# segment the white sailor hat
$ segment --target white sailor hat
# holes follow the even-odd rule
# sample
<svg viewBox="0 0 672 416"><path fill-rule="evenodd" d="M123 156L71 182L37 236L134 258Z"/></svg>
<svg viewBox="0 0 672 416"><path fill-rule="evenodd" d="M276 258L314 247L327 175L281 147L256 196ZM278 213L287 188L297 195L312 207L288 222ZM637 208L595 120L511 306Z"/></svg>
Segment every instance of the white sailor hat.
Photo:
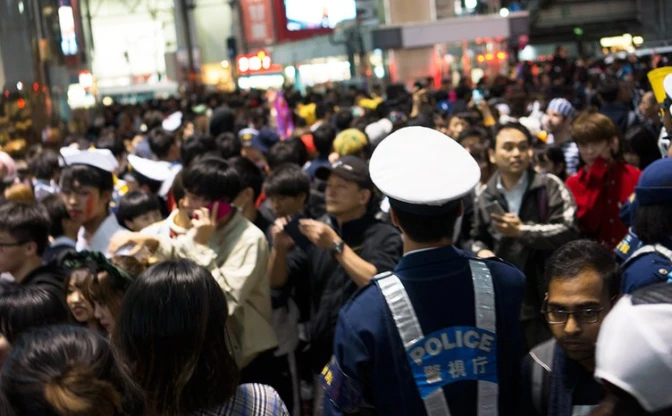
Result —
<svg viewBox="0 0 672 416"><path fill-rule="evenodd" d="M420 215L438 215L455 208L453 203L470 192L479 182L481 174L480 167L470 154L457 142L444 134L432 129L421 127L409 127L398 130L382 141L373 153L369 167L372 180L381 191L390 198L390 204L392 208Z"/></svg>
<svg viewBox="0 0 672 416"><path fill-rule="evenodd" d="M63 166L78 165L87 165L95 167L110 173L113 173L119 166L118 162L111 151L107 149L93 149L81 150L71 147L65 147L60 149L60 154L62 158Z"/></svg>
<svg viewBox="0 0 672 416"><path fill-rule="evenodd" d="M165 119L162 123L162 128L169 132L173 132L177 130L181 126L182 122L183 116L182 112L177 112L173 113Z"/></svg>
<svg viewBox="0 0 672 416"><path fill-rule="evenodd" d="M176 177L183 168L182 165L175 165L170 167L170 171L171 173L169 177L165 180L164 180L162 185L159 191L158 195L162 197L166 197L171 190Z"/></svg>
<svg viewBox="0 0 672 416"><path fill-rule="evenodd" d="M129 164L135 172L153 181L162 182L169 178L171 174L170 169L170 165L168 162L156 161L144 158L134 155L129 155L128 160Z"/></svg>

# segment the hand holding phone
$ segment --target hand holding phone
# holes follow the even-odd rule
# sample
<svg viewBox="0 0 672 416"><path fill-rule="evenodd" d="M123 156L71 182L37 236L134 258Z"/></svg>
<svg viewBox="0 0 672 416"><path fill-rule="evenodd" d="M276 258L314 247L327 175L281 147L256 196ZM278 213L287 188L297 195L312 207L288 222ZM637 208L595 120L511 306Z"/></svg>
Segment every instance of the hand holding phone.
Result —
<svg viewBox="0 0 672 416"><path fill-rule="evenodd" d="M492 201L486 205L486 209L491 217L494 214L501 216L505 216L506 212L498 201Z"/></svg>
<svg viewBox="0 0 672 416"><path fill-rule="evenodd" d="M304 218L301 214L293 218L286 224L284 228L284 232L290 236L295 243L299 248L304 249L308 247L312 244L308 238L299 230L300 220Z"/></svg>

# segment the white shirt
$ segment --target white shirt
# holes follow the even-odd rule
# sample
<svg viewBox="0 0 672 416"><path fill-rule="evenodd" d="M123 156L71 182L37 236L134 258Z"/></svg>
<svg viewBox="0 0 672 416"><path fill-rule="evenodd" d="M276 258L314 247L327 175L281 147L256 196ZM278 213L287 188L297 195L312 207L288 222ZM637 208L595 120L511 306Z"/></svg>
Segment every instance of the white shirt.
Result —
<svg viewBox="0 0 672 416"><path fill-rule="evenodd" d="M124 231L125 230L118 222L114 214L110 214L100 225L89 241L86 240L85 235L85 231L83 227L81 227L78 234L78 238L76 246L77 251L95 251L104 253L106 256L110 257L108 250L108 246L113 235L120 231Z"/></svg>
<svg viewBox="0 0 672 416"><path fill-rule="evenodd" d="M528 186L529 179L528 178L528 172L524 172L517 184L510 190L508 190L502 185L501 176L498 177L497 182L497 190L503 194L508 204L509 212L518 215L521 207L524 194Z"/></svg>

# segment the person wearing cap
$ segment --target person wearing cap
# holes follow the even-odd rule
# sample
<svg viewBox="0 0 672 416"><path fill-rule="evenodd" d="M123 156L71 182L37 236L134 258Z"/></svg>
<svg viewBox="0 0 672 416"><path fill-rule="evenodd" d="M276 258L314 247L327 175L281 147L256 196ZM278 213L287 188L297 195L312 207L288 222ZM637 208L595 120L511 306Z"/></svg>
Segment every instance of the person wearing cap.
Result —
<svg viewBox="0 0 672 416"><path fill-rule="evenodd" d="M267 128L263 128L257 131L253 129L243 129L239 134L243 144L242 155L250 160L263 170L267 171L266 157L271 147L280 141L280 136L275 132Z"/></svg>
<svg viewBox="0 0 672 416"><path fill-rule="evenodd" d="M666 158L655 162L645 169L635 190L637 205L634 226L634 231L638 238L642 241L643 245L631 255L622 265L623 274L622 293L631 293L635 290L662 281L668 281L672 275L672 159Z"/></svg>
<svg viewBox="0 0 672 416"><path fill-rule="evenodd" d="M125 230L117 221L116 216L110 212L110 204L114 188L114 180L113 171L119 166L113 154L108 150L101 150L91 149L83 151L64 147L61 151L65 166L60 179L61 194L65 203L71 220L82 224L78 236L76 247L78 251L96 251L108 254L107 248L110 240L116 233Z"/></svg>
<svg viewBox="0 0 672 416"><path fill-rule="evenodd" d="M293 240L287 230L274 230L270 265L272 287L281 288L288 285L290 276L309 276L310 280L296 283L310 288L311 310L311 353L313 374L318 375L333 353L333 340L338 311L358 288L367 285L375 274L392 269L401 254L402 242L397 230L375 218L374 188L366 162L353 156L346 156L330 167L323 167L317 171L317 177L327 181L325 196L328 215L322 221L300 219L297 230L309 241L302 250L290 250L300 243ZM302 255L290 255L290 251L295 254L306 253Z"/></svg>
<svg viewBox="0 0 672 416"><path fill-rule="evenodd" d="M660 283L639 290L631 295L625 295L618 301L604 321L597 341L595 378L605 385L606 397L591 416L669 416L672 412L672 395L669 390L669 383L672 378L672 333L669 329L672 322L672 284Z"/></svg>
<svg viewBox="0 0 672 416"><path fill-rule="evenodd" d="M588 240L577 240L564 245L553 254L547 263L545 284L546 292L542 312L553 334L553 338L534 347L523 360L521 370L521 416L586 416L604 397L603 388L592 378L595 367L595 345L601 325L619 294L620 272L608 249L596 242Z"/></svg>
<svg viewBox="0 0 672 416"><path fill-rule="evenodd" d="M545 262L554 250L578 237L575 204L570 193L560 179L551 174L537 174L530 165L532 136L525 127L516 122L497 127L489 152L490 159L497 167L497 171L489 180L474 204L471 251L482 258L497 256L513 264L526 274L527 280L524 306L521 318L528 348L550 338L547 327L539 313L543 299L542 282Z"/></svg>
<svg viewBox="0 0 672 416"><path fill-rule="evenodd" d="M640 248L644 245L636 234L633 227L636 216L637 204L636 199L636 195L633 193L628 200L622 207L619 214L621 221L628 226L628 233L621 241L614 250L614 256L617 264L621 265L635 253Z"/></svg>
<svg viewBox="0 0 672 416"><path fill-rule="evenodd" d="M562 149L564 154L567 174L569 176L573 175L577 172L579 165L579 150L572 138L572 132L571 128L575 113L575 109L569 101L563 98L558 98L551 100L546 111L547 119L548 137L546 143L550 145L553 144L558 146Z"/></svg>
<svg viewBox="0 0 672 416"><path fill-rule="evenodd" d="M617 127L606 115L596 113L579 116L573 124L573 136L578 145L581 157L585 164L578 172L567 180L566 184L572 193L577 206L577 214L580 231L583 237L593 239L614 249L627 233L627 226L619 219L619 212L621 207L634 191L641 173L638 169L625 163L620 156L619 133Z"/></svg>
<svg viewBox="0 0 672 416"><path fill-rule="evenodd" d="M322 384L326 391L325 414L438 415L515 414L519 360L523 357L522 340L518 324L524 286L524 275L514 267L498 259L480 259L455 247L452 240L456 221L462 212L462 198L480 182L480 168L474 159L456 141L433 129L410 127L397 131L384 140L373 153L370 166L373 183L390 199L390 220L402 230L404 255L392 272L378 275L352 298L339 315L332 359L322 373Z"/></svg>

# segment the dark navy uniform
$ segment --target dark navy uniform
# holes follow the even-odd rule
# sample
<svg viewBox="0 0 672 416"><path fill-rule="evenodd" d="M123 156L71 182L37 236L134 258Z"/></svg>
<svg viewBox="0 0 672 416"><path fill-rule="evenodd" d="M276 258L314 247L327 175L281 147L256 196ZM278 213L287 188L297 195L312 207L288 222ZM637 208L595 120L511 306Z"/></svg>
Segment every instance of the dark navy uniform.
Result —
<svg viewBox="0 0 672 416"><path fill-rule="evenodd" d="M522 337L519 330L518 321L524 289L524 275L513 266L496 260L481 260L490 270L493 277L496 313L496 340L490 353L477 349L463 352L464 356L452 355L444 348L437 356L441 371L437 376L434 362L428 365L412 365L395 327L395 323L378 286L372 284L361 290L341 312L337 326L334 357L323 373L324 384L331 403L325 404L325 415L355 414L406 415L424 415L426 411L412 375L441 380L434 384L444 392L452 415L476 415L477 391L474 370L481 371L478 363L488 359L486 370L495 372L488 375L499 385L499 415L515 415L514 404L517 397L519 363L524 354ZM406 254L394 270L406 289L424 334L432 334L447 328L475 328L474 291L469 261L475 258L451 246ZM448 334L448 343L456 344L455 331Z"/></svg>
<svg viewBox="0 0 672 416"><path fill-rule="evenodd" d="M629 294L640 288L657 283L668 281L672 282L672 241L665 244L661 244L650 246L644 246L634 253L622 266L622 276L621 289L622 293Z"/></svg>
<svg viewBox="0 0 672 416"><path fill-rule="evenodd" d="M646 243L625 243L622 252L626 252L628 256L621 266L622 272L621 292L626 293L631 293L637 289L657 283L668 281L672 283L672 230L663 228L666 224L659 224L658 216L661 210L669 212L667 208L672 201L672 157L655 161L643 171L635 190L635 197L631 198L629 206L623 208L623 215L629 215L633 222L637 212L637 223L633 224L635 235L640 231ZM639 231L637 227L642 227Z"/></svg>
<svg viewBox="0 0 672 416"><path fill-rule="evenodd" d="M479 416L515 415L520 361L524 353L519 321L524 288L524 275L513 266L496 259L481 260L446 243L452 236L439 234L431 236L442 244L406 253L392 272L376 276L371 284L360 290L342 310L337 323L333 357L322 373L322 383L325 390L325 415L349 414ZM480 179L480 169L472 157L455 141L434 130L417 126L400 130L387 138L378 146L371 159L370 168L372 180L389 199L393 217L409 213L405 221L424 221L424 217L454 218L459 209L462 197L471 191ZM414 241L406 234L406 243Z"/></svg>
<svg viewBox="0 0 672 416"><path fill-rule="evenodd" d="M614 251L614 256L617 263L621 265L636 251L641 248L643 244L632 228L633 226L636 213L637 204L634 192L623 206L619 214L620 219L629 227L627 235L623 238Z"/></svg>

